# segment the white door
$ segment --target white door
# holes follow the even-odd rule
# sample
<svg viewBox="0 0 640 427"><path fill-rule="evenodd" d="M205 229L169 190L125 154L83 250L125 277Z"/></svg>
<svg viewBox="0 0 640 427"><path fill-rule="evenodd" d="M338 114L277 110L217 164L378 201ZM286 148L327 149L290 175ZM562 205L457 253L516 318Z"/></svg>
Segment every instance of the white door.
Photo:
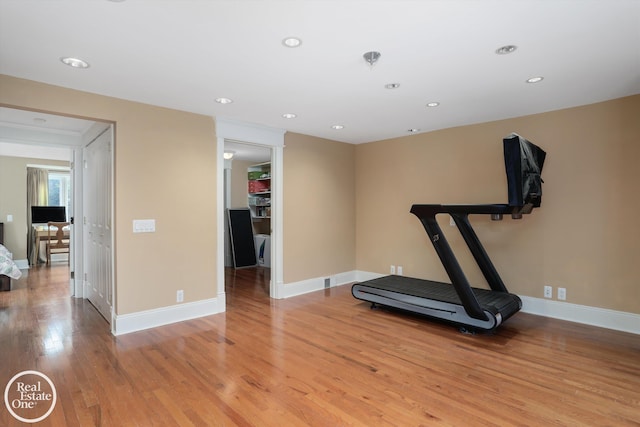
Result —
<svg viewBox="0 0 640 427"><path fill-rule="evenodd" d="M112 316L113 283L112 265L112 211L111 207L112 193L112 144L113 126L109 128L83 149L84 193L83 197L84 255L84 269L85 291L88 299L110 324Z"/></svg>

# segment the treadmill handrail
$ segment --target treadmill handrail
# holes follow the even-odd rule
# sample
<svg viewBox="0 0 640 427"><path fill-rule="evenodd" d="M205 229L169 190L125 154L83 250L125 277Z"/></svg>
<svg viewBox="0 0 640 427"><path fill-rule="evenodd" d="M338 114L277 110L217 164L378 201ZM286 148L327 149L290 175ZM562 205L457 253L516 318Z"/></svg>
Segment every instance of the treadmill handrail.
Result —
<svg viewBox="0 0 640 427"><path fill-rule="evenodd" d="M507 293L508 291L502 280L490 259L487 253L476 234L468 219L468 214L457 214L452 213L451 216L454 220L457 226L459 231L463 237L482 273L490 287L494 291Z"/></svg>
<svg viewBox="0 0 640 427"><path fill-rule="evenodd" d="M481 320L488 320L487 316L477 300L466 277L463 272L453 252L435 218L435 213L428 215L418 216L426 231L457 293L465 310L469 316ZM411 212L415 214L412 208Z"/></svg>
<svg viewBox="0 0 640 427"><path fill-rule="evenodd" d="M420 218L423 216L434 216L439 213L477 214L509 214L513 211L514 207L506 204L488 204L466 205L452 205L430 204L414 204L409 211Z"/></svg>
<svg viewBox="0 0 640 427"><path fill-rule="evenodd" d="M451 215L487 281L493 291L502 292L508 292L505 286L474 231L468 220L468 214L504 214L512 212L513 207L503 204L461 205L417 204L412 206L410 212L418 217L423 225L458 295L465 310L470 317L486 321L487 316L477 299L455 255L435 218L437 214L446 213Z"/></svg>

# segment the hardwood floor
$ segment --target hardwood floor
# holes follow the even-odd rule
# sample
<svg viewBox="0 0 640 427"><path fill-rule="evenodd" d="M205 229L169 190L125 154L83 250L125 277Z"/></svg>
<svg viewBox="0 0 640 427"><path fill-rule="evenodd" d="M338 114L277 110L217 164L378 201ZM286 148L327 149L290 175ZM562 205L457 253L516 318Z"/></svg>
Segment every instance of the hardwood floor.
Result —
<svg viewBox="0 0 640 427"><path fill-rule="evenodd" d="M519 313L509 320L493 335L463 335L452 327L395 312L369 309L369 305L352 298L349 285L284 300L268 299L268 271L260 269L230 270L227 275L227 313L116 337L111 336L106 322L88 302L68 297L67 266L34 269L9 292L0 292L0 384L3 390L12 377L23 370L38 370L53 380L59 396L54 411L38 426L344 426L413 426L426 425L471 426L640 426L640 336ZM0 426L25 425L13 418L1 404Z"/></svg>

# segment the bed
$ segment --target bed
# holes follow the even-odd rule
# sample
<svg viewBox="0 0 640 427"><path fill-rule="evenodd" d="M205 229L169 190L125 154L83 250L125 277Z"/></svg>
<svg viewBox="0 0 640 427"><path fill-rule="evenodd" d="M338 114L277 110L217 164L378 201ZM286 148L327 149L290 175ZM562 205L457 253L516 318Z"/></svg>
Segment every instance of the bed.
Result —
<svg viewBox="0 0 640 427"><path fill-rule="evenodd" d="M11 288L11 279L18 279L21 277L22 273L15 263L13 262L11 254L6 247L2 245L2 242L0 242L0 291L9 291Z"/></svg>

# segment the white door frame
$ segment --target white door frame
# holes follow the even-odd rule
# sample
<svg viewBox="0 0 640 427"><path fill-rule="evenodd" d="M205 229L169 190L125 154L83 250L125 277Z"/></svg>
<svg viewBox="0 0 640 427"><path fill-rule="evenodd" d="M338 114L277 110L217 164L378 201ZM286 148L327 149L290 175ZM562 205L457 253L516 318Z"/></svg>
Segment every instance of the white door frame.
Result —
<svg viewBox="0 0 640 427"><path fill-rule="evenodd" d="M225 218L224 205L224 150L225 140L257 144L271 147L271 171L272 175L271 214L271 226L272 230L271 247L271 270L270 293L271 298L279 299L284 297L283 286L283 189L283 159L284 137L285 130L245 123L223 118L216 118L217 149L216 153L217 179L217 262L217 296L220 301L226 301L225 295L224 252L224 222Z"/></svg>

